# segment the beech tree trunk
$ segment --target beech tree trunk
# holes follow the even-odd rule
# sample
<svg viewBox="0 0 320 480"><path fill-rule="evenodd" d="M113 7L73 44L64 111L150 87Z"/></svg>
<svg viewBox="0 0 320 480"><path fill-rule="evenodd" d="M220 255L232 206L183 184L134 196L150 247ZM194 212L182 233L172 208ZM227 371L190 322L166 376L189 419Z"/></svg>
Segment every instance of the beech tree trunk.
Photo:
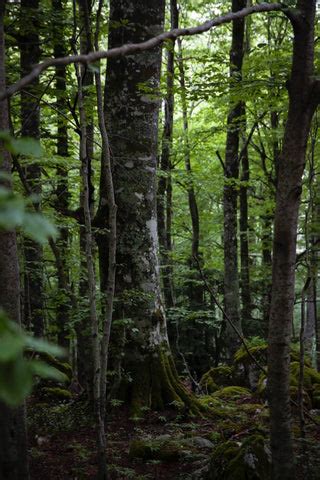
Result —
<svg viewBox="0 0 320 480"><path fill-rule="evenodd" d="M244 110L242 101L235 104L231 104L227 122L227 133L225 163L225 182L223 199L224 217L224 296L225 311L228 317L237 328L241 331L239 292L237 237L238 230L237 227L237 182L239 178L239 133L241 128L242 118ZM232 27L232 44L230 54L230 89L241 80L242 65L244 53L244 44L245 22L244 18L233 22ZM232 357L239 345L239 339L228 322L226 328L226 345L228 356ZM232 0L232 11L235 12L246 7L246 0Z"/></svg>
<svg viewBox="0 0 320 480"><path fill-rule="evenodd" d="M43 250L40 244L26 238L24 242L25 269L24 274L24 314L23 323L27 326L32 328L36 336L43 336L44 332L43 307ZM39 14L39 0L21 0L20 39L20 60L21 76L28 74L34 65L40 62ZM39 97L39 80L37 77L31 84L21 91L21 135L38 139L40 138L40 109L38 95ZM34 194L39 198L33 202L39 209L41 198L41 166L35 163L24 168L24 175L30 190Z"/></svg>
<svg viewBox="0 0 320 480"><path fill-rule="evenodd" d="M283 146L279 162L274 229L271 308L270 312L268 369L268 387L270 407L271 441L274 480L291 480L295 478L291 426L289 383L290 346L295 290L295 273L297 226L306 150L311 120L318 101L316 92L320 87L313 77L314 67L314 23L316 0L298 0L297 9L288 12L293 25L294 33L293 55L291 77L289 84L289 109L283 142Z"/></svg>
<svg viewBox="0 0 320 480"><path fill-rule="evenodd" d="M131 406L132 415L139 415L143 406L162 408L172 402L191 404L191 398L179 382L168 344L166 321L160 291L156 197L157 131L159 104L160 100L156 95L160 77L161 49L157 48L134 56L108 59L105 93L105 113L114 167L114 180L116 203L118 207L117 226L118 230L115 320L126 325L126 339L123 363L125 374L121 381L123 395ZM110 4L110 23L115 26L109 31L109 48L132 42L140 42L161 32L163 28L164 14L164 0L112 0Z"/></svg>
<svg viewBox="0 0 320 480"><path fill-rule="evenodd" d="M28 480L29 476L28 468L26 435L25 416L25 408L22 406L16 409L11 409L0 401L0 478L4 480ZM20 287L18 257L16 239L16 233L13 231L8 232L0 231L0 249L1 253L0 258L0 308L4 310L10 319L20 324ZM5 2L0 2L0 90L6 89L5 78L5 57L4 26L3 22L5 10ZM10 175L12 166L11 156L0 140L0 172ZM5 100L0 103L0 131L9 131L8 102ZM11 188L10 181L0 181L2 187Z"/></svg>

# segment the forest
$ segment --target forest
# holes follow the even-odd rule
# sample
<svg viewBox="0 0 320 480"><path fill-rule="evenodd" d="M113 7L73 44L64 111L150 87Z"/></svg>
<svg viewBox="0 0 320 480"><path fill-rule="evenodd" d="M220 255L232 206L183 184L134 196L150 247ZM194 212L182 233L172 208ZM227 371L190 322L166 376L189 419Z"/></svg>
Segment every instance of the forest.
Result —
<svg viewBox="0 0 320 480"><path fill-rule="evenodd" d="M0 480L131 480L320 480L320 158L319 107L320 99L319 27L320 0L157 0L0 0Z"/></svg>

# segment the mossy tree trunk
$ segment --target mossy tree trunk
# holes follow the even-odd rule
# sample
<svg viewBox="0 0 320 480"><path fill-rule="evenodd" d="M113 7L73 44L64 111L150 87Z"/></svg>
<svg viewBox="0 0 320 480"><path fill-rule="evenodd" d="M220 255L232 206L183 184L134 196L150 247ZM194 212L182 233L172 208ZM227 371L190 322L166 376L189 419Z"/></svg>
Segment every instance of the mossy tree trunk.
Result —
<svg viewBox="0 0 320 480"><path fill-rule="evenodd" d="M162 408L174 401L184 404L193 402L179 381L173 362L168 343L166 320L162 304L160 290L156 201L157 131L160 99L157 92L159 85L161 58L161 50L158 48L138 55L108 60L105 94L105 112L114 169L114 179L116 202L118 207L117 226L118 231L115 321L126 325L126 339L122 364L123 375L121 385L134 415L139 414L142 407ZM113 26L109 34L109 48L132 42L140 42L161 32L163 28L164 14L164 0L112 0L110 4L110 22ZM112 335L118 335L114 328Z"/></svg>

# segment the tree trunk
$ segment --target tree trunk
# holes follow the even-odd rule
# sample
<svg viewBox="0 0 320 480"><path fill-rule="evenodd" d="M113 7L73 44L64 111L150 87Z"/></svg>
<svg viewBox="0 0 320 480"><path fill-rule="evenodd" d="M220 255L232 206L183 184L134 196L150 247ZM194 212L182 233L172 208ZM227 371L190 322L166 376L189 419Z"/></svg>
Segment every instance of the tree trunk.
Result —
<svg viewBox="0 0 320 480"><path fill-rule="evenodd" d="M241 159L242 165L241 185L240 190L240 218L239 222L240 230L240 239L241 277L241 298L242 302L241 321L245 334L252 335L255 333L251 325L251 303L250 280L250 270L249 247L249 233L248 210L248 196L249 168L249 163L248 150L246 147Z"/></svg>
<svg viewBox="0 0 320 480"><path fill-rule="evenodd" d="M69 240L68 227L62 226L59 229L60 236L57 240L57 247L59 251L59 263L56 257L59 298L56 315L56 320L58 327L58 344L66 348L70 347L68 337L71 311L69 283L68 246ZM57 155L64 158L68 158L68 130L66 121L62 114L66 114L66 68L63 64L56 67L56 92L57 98L56 102L57 112ZM63 5L63 0L52 0L53 28L54 58L64 57L67 53L65 38L65 27ZM58 212L63 212L68 210L69 204L68 172L65 166L57 166L56 206Z"/></svg>
<svg viewBox="0 0 320 480"><path fill-rule="evenodd" d="M20 407L16 409L12 409L0 402L0 478L4 480L28 480L29 476L28 468L26 430L25 421L25 410L24 406ZM20 287L18 257L16 239L16 233L13 231L8 232L0 231L0 248L1 252L0 259L0 306L6 313L11 320L20 324ZM5 80L5 57L4 26L5 2L1 2L0 7L0 90L6 89ZM6 151L2 142L0 140L0 156L1 160L0 169L0 173L11 174L12 163L10 153ZM9 131L8 102L5 100L0 103L0 131ZM10 182L1 180L2 187L11 188Z"/></svg>
<svg viewBox="0 0 320 480"><path fill-rule="evenodd" d="M44 332L43 307L43 250L40 244L26 238L24 242L25 267L24 276L24 314L23 323L27 326L32 328L36 336L43 336ZM20 39L20 60L21 76L27 75L35 64L39 63L40 59L39 16L39 0L21 0ZM37 78L21 91L21 135L38 139L40 138L40 110L38 97L39 95L39 79ZM35 163L24 168L24 175L26 180L32 193L39 197L34 202L39 209L41 198L41 166Z"/></svg>
<svg viewBox="0 0 320 480"><path fill-rule="evenodd" d="M272 284L271 274L272 260L272 216L267 213L261 217L262 227L262 239L261 243L262 249L262 264L263 268L262 297L262 316L261 335L266 336L268 331L268 327L270 314L271 292Z"/></svg>
<svg viewBox="0 0 320 480"><path fill-rule="evenodd" d="M162 408L174 401L192 407L192 400L179 382L168 344L166 321L160 292L156 198L157 131L159 100L154 95L159 85L161 58L161 49L157 49L134 56L108 60L105 93L105 112L114 166L114 178L116 201L118 207L117 226L118 235L117 256L116 293L117 302L114 316L118 323L127 324L123 366L126 377L122 379L123 394L131 406L132 415L139 415L143 406ZM109 49L125 43L142 41L162 31L164 16L164 0L112 0L110 4L110 23L117 26L109 31Z"/></svg>
<svg viewBox="0 0 320 480"><path fill-rule="evenodd" d="M183 141L185 168L187 175L187 185L188 201L192 230L192 234L191 253L189 261L190 269L189 277L190 277L188 293L191 307L201 307L203 303L204 290L199 277L198 266L198 262L201 262L199 249L200 241L200 223L199 212L192 173L189 136L189 127L186 91L185 73L182 48L182 43L180 38L178 38L178 49L179 55L178 59L179 73L179 77L181 92L181 97L183 121Z"/></svg>
<svg viewBox="0 0 320 480"><path fill-rule="evenodd" d="M237 237L237 181L239 177L239 134L242 122L242 118L244 111L242 101L231 105L227 121L227 133L225 163L225 182L223 199L224 217L224 296L225 310L227 315L236 327L241 330L239 291L238 264ZM232 28L232 44L230 54L230 89L241 80L242 65L244 53L244 42L245 20L243 19L233 21ZM239 345L239 340L230 326L228 321L226 329L226 343L228 356L232 357ZM232 11L235 12L242 9L246 6L246 0L232 0Z"/></svg>
<svg viewBox="0 0 320 480"><path fill-rule="evenodd" d="M83 100L86 117L86 145L88 188L88 195L90 214L92 217L94 204L94 187L92 181L92 166L94 138L94 132L92 114L92 105L90 105L90 87L93 88L93 71L88 68L88 65L82 65L80 69L82 80L81 80L83 91ZM84 386L89 396L91 396L93 370L90 349L88 349L88 341L90 337L90 324L88 312L84 309L76 327L78 355L77 354L78 366L78 375L80 384ZM93 50L92 34L90 20L91 10L87 0L79 0L80 33L80 53L87 53ZM86 229L82 222L80 226L80 246L81 272L87 272L87 261L83 254L86 250ZM80 277L79 288L79 294L81 299L87 299L89 288L87 275L82 273ZM85 211L83 192L80 196L80 206L82 213Z"/></svg>
<svg viewBox="0 0 320 480"><path fill-rule="evenodd" d="M160 178L158 184L157 208L158 222L158 230L161 255L163 288L166 307L173 307L174 303L173 275L172 268L170 264L171 260L170 253L172 249L171 231L172 193L172 186L171 173L172 167L171 156L173 132L174 102L174 77L175 39L167 46L167 57L166 88L164 124L162 138L162 149L160 159L160 168L163 174ZM176 0L170 0L171 25L171 29L178 28L179 20L179 14Z"/></svg>
<svg viewBox="0 0 320 480"><path fill-rule="evenodd" d="M297 226L306 150L312 116L316 106L315 97L312 92L315 80L312 78L314 69L314 32L315 0L299 0L295 11L289 13L294 29L293 55L291 77L289 84L289 109L279 164L274 229L272 283L272 289L269 330L268 379L268 387L270 407L271 441L274 480L291 480L295 478L291 426L289 383L290 346L295 290L295 273Z"/></svg>

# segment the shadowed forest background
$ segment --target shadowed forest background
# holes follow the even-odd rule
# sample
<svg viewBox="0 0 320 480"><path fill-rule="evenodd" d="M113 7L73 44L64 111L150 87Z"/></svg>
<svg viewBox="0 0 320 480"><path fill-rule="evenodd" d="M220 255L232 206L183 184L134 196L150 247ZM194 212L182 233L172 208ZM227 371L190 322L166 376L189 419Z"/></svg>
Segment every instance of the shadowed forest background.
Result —
<svg viewBox="0 0 320 480"><path fill-rule="evenodd" d="M0 0L0 480L81 479L271 480L320 479L319 443L320 431L320 335L319 282L320 207L318 106L320 101L318 46L320 2L313 0L288 0L284 3L243 0Z"/></svg>

